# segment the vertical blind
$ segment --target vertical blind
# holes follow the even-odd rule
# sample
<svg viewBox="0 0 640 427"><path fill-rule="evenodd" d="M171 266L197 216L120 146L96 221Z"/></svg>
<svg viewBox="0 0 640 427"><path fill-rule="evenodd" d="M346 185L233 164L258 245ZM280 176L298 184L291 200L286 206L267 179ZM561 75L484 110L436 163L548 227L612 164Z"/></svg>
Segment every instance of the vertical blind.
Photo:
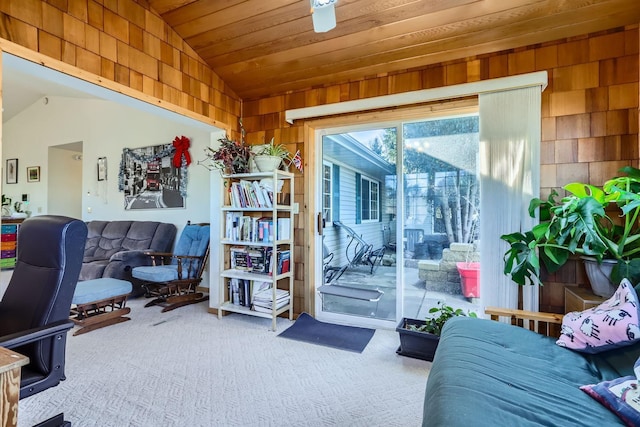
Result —
<svg viewBox="0 0 640 427"><path fill-rule="evenodd" d="M503 263L501 258L509 246L499 238L503 234L531 228L535 220L528 215L528 206L531 198L539 196L540 179L539 175L541 123L541 87L528 87L517 89L479 94L481 189L481 216L492 220L481 221L480 234L482 305L512 308L517 308L518 298L518 286L503 274ZM536 282L523 288L523 309L538 311L538 286Z"/></svg>

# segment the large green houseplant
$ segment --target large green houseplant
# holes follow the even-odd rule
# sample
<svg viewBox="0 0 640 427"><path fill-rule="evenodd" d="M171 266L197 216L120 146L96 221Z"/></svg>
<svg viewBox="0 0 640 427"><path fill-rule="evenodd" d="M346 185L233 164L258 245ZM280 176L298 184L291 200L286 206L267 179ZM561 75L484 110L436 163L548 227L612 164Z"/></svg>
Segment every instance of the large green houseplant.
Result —
<svg viewBox="0 0 640 427"><path fill-rule="evenodd" d="M513 281L521 285L540 278L541 261L551 274L564 265L572 254L592 257L601 262L606 259L616 260L610 278L613 283L619 283L622 278L627 277L634 283L640 282L640 170L632 167L625 167L619 171L626 175L607 180L602 187L581 183L572 183L563 187L568 194L557 201L558 195L554 190L546 201L536 198L530 202L529 213L533 218L538 210L540 222L529 231L512 233L501 236L510 246L504 256L505 263L504 273L510 275Z"/></svg>

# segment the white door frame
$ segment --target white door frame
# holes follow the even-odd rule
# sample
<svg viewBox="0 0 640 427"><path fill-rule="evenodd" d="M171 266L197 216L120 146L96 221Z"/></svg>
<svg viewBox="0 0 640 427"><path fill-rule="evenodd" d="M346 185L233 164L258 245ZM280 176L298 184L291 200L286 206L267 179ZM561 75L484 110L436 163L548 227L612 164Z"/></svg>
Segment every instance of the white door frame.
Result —
<svg viewBox="0 0 640 427"><path fill-rule="evenodd" d="M371 328L392 329L396 327L402 312L403 293L402 289L403 277L401 265L397 265L396 276L396 318L392 320L385 320L359 316L326 312L322 311L322 297L316 289L314 311L318 320L339 324ZM324 158L323 151L323 135L337 134L376 128L393 127L402 127L396 120L393 124L369 123L365 125L357 125L326 128L315 128L315 170L321 172ZM323 284L323 237L321 231L313 233L316 258L314 276L314 283ZM314 192L314 203L317 213L321 214L323 205L321 188L322 180L316 177ZM401 163L397 163L396 175L401 171ZM400 241L397 235L400 227L396 225L396 241ZM400 214L396 212L397 218L401 218ZM398 189L398 196L402 190ZM401 252L399 256L403 256Z"/></svg>

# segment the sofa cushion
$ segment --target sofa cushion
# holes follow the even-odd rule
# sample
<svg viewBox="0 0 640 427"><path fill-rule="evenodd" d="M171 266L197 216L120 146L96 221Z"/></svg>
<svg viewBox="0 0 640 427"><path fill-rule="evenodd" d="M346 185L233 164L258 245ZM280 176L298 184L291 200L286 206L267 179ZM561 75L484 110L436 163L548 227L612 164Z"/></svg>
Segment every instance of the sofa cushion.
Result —
<svg viewBox="0 0 640 427"><path fill-rule="evenodd" d="M159 266L142 266L134 268L133 277L146 282L155 282L157 283L173 281L178 279L178 274L177 265L163 265Z"/></svg>
<svg viewBox="0 0 640 427"><path fill-rule="evenodd" d="M621 418L628 426L640 426L640 386L639 382L640 374L640 358L634 363L634 375L627 376L608 381L604 381L597 384L582 385L581 389Z"/></svg>
<svg viewBox="0 0 640 427"><path fill-rule="evenodd" d="M112 221L106 225L98 242L97 248L95 250L94 257L98 258L109 259L112 255L121 250L123 242L131 226L132 221Z"/></svg>
<svg viewBox="0 0 640 427"><path fill-rule="evenodd" d="M90 259L95 259L94 255L101 237L103 231L105 227L108 223L108 221L101 221L97 220L95 221L91 221L87 223L88 233L87 239L85 245L84 257L86 262Z"/></svg>
<svg viewBox="0 0 640 427"><path fill-rule="evenodd" d="M143 250L149 248L160 223L147 221L137 221L132 223L121 243L121 250Z"/></svg>
<svg viewBox="0 0 640 427"><path fill-rule="evenodd" d="M101 278L91 280L78 282L73 297L72 304L84 304L99 301L117 296L129 294L132 290L132 286L130 282L111 278Z"/></svg>
<svg viewBox="0 0 640 427"><path fill-rule="evenodd" d="M639 326L640 315L638 298L632 284L625 278L619 286L612 297L595 307L579 312L570 312L564 316L562 324L561 334L556 344L575 350L590 353L597 353L612 348L630 345L640 340L640 332Z"/></svg>
<svg viewBox="0 0 640 427"><path fill-rule="evenodd" d="M82 266L80 275L79 280L87 280L95 278L99 278L103 276L103 273L109 262L108 260L93 260L89 262L84 261Z"/></svg>

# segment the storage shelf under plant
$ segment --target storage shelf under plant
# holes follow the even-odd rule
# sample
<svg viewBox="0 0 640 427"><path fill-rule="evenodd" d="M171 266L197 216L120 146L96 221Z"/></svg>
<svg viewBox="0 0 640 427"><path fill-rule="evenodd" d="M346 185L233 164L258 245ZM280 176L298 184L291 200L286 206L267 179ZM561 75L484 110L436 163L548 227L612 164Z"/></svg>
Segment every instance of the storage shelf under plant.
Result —
<svg viewBox="0 0 640 427"><path fill-rule="evenodd" d="M275 276L270 275L266 274L256 273L235 269L227 269L221 272L221 276L227 278L233 278L263 282L268 282L277 281L281 279L288 278L292 276L292 272L291 271Z"/></svg>
<svg viewBox="0 0 640 427"><path fill-rule="evenodd" d="M276 331L276 317L288 311L289 320L293 320L294 248L293 232L294 212L294 175L290 172L277 170L272 172L261 172L223 175L221 217L220 225L221 237L219 243L221 251L218 287L219 299L216 307L220 320L224 311L272 319L272 329ZM254 289L257 293L261 288L260 294L270 288L273 292L272 303L266 311L254 311ZM275 288L286 294L287 303L279 308ZM267 181L263 184L261 179L272 179L271 184ZM256 296L256 306L263 307ZM271 260L264 254L272 254ZM278 271L286 271L280 274L274 274ZM238 283L242 289L238 291ZM248 257L245 262L243 255ZM264 234L269 232L269 238Z"/></svg>
<svg viewBox="0 0 640 427"><path fill-rule="evenodd" d="M220 309L224 311L250 315L264 318L271 319L273 314L269 312L262 312L256 311L248 307L237 305L232 303L226 300L224 303L220 305ZM288 304L276 310L275 311L275 317L291 309L291 304Z"/></svg>

